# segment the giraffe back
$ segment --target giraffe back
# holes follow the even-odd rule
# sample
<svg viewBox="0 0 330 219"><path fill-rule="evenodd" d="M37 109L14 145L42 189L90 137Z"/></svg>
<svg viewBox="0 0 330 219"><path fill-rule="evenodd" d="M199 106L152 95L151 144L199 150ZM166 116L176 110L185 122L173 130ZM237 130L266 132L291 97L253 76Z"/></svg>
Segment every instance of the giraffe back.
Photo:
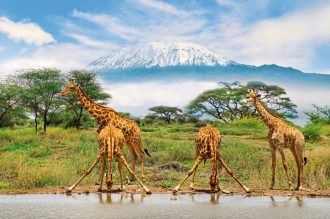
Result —
<svg viewBox="0 0 330 219"><path fill-rule="evenodd" d="M196 144L196 156L198 156L201 154L205 156L205 158L210 158L213 152L217 154L219 150L219 146L221 141L221 136L219 130L209 125L206 126L202 127L201 127L198 132L195 140Z"/></svg>
<svg viewBox="0 0 330 219"><path fill-rule="evenodd" d="M108 151L107 149L110 143L114 143L113 144L115 148L117 147L122 148L125 141L124 135L120 129L111 126L107 126L101 130L99 134L98 139L100 147L100 149L102 149L106 151Z"/></svg>

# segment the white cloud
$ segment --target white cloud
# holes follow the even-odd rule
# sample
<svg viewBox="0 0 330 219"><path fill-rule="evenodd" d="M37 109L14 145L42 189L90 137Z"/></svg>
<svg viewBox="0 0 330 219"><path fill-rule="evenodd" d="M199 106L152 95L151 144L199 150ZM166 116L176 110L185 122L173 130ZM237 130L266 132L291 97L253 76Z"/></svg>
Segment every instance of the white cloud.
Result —
<svg viewBox="0 0 330 219"><path fill-rule="evenodd" d="M192 100L204 91L217 88L219 85L213 81L192 81L169 82L157 81L134 83L123 83L109 84L109 82L101 82L104 89L113 96L110 106L114 107L117 111L128 112L134 115L141 116L145 115L149 113L148 108L158 105L175 106L180 108L184 108ZM298 107L299 117L295 122L300 125L304 125L306 122L306 117L304 112L311 110L311 104L323 105L322 106L327 104L329 89L313 87L311 89L307 89L303 86L281 86L286 89L287 94Z"/></svg>
<svg viewBox="0 0 330 219"><path fill-rule="evenodd" d="M55 41L52 35L46 32L40 27L36 24L35 23L23 22L24 21L16 22L12 21L5 17L0 17L0 32L4 33L9 36L7 37L10 39L16 41L22 41L28 44L33 44L38 46L53 42L55 42Z"/></svg>
<svg viewBox="0 0 330 219"><path fill-rule="evenodd" d="M308 9L300 10L278 18L262 20L247 26L242 24L232 17L224 17L220 22L219 26L211 28L209 31L217 31L213 34L210 32L204 32L204 36L211 42L217 38L220 43L211 43L216 47L218 51L222 51L233 59L240 62L258 65L268 63L275 63L280 65L304 68L308 66L314 54L315 49L323 43L330 41L330 5ZM200 37L203 38L202 34Z"/></svg>
<svg viewBox="0 0 330 219"><path fill-rule="evenodd" d="M165 12L171 14L179 16L187 15L187 12L182 10L180 10L175 7L174 6L167 3L161 1L151 0L138 0L139 2L140 3L147 7Z"/></svg>
<svg viewBox="0 0 330 219"><path fill-rule="evenodd" d="M152 82L130 83L122 83L109 85L109 81L108 83L102 82L103 86L107 92L111 94L113 97L111 105L117 109L115 110L129 112L135 115L144 115L148 113L148 108L157 105L161 105L174 106L182 108L188 104L191 100L199 95L203 91L216 88L218 86L216 82L212 82L208 81L207 82L197 81L182 81L179 83L164 82L158 81L154 81Z"/></svg>
<svg viewBox="0 0 330 219"><path fill-rule="evenodd" d="M92 39L87 36L79 34L73 33L68 33L67 35L71 37L79 42L84 45L100 49L108 50L113 49L117 49L119 45L111 43L108 41L101 41Z"/></svg>
<svg viewBox="0 0 330 219"><path fill-rule="evenodd" d="M84 19L91 22L103 27L107 32L112 34L113 35L118 36L124 39L128 40L132 40L140 37L140 30L125 25L119 20L115 17L110 16L105 14L97 14L80 12L76 10L74 10L72 14L72 16Z"/></svg>
<svg viewBox="0 0 330 219"><path fill-rule="evenodd" d="M7 74L13 73L18 70L24 69L37 68L42 68L47 67L60 69L64 71L69 71L74 69L78 69L85 68L90 62L104 54L104 50L100 49L96 49L88 47L81 45L69 43L62 43L60 44L49 45L41 47L34 51L22 54L22 56L20 56L9 58L0 62L0 72Z"/></svg>

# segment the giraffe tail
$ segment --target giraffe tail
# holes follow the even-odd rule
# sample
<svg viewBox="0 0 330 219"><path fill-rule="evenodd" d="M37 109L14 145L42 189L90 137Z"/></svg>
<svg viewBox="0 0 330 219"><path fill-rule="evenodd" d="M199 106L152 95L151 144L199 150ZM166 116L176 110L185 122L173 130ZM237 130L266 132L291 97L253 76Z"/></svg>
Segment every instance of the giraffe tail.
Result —
<svg viewBox="0 0 330 219"><path fill-rule="evenodd" d="M304 157L304 165L306 165L308 158L306 157Z"/></svg>
<svg viewBox="0 0 330 219"><path fill-rule="evenodd" d="M144 153L147 154L151 159L151 156L146 148L145 150L144 148Z"/></svg>

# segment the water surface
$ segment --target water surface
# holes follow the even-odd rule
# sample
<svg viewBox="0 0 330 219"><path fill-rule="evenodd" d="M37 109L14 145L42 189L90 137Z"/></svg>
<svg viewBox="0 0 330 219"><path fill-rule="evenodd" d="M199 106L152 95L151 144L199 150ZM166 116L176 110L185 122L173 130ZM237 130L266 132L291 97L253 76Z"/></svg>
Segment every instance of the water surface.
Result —
<svg viewBox="0 0 330 219"><path fill-rule="evenodd" d="M278 196L270 197L266 196L260 197L228 196L213 194L178 195L174 196L167 194L155 194L148 196L137 194L133 195L129 194L80 194L67 195L59 194L55 195L51 194L8 195L0 195L0 218L104 218L220 218L278 218L330 218L330 198L325 198L296 197Z"/></svg>

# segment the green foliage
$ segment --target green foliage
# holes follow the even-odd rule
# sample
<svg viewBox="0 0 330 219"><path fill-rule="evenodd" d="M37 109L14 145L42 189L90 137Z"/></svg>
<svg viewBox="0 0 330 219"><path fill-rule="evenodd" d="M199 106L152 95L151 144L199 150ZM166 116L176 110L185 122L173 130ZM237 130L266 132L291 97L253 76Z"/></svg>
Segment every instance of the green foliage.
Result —
<svg viewBox="0 0 330 219"><path fill-rule="evenodd" d="M305 126L302 130L303 133L306 140L312 141L319 140L320 138L322 126L317 124L309 124Z"/></svg>
<svg viewBox="0 0 330 219"><path fill-rule="evenodd" d="M253 118L247 118L237 119L231 122L227 123L222 122L218 121L215 121L214 124L221 132L222 134L227 135L248 135L252 136L256 138L263 138L268 135L267 134L268 130L264 123L258 118L257 118L251 117Z"/></svg>
<svg viewBox="0 0 330 219"><path fill-rule="evenodd" d="M59 94L63 85L63 79L62 75L60 71L56 69L46 69L37 69L22 71L16 78L17 82L24 90L22 97L23 105L28 108L33 112L34 112L36 129L38 124L37 120L38 112L41 116L44 124L43 128L45 132L47 127L51 123L55 113L64 102L59 98Z"/></svg>
<svg viewBox="0 0 330 219"><path fill-rule="evenodd" d="M69 72L66 76L66 82L73 81L77 83L85 92L89 98L98 103L105 105L107 101L112 97L108 94L103 91L101 85L97 81L95 72L85 71L80 71L76 70ZM90 119L92 118L84 112L84 108L78 100L76 95L67 95L63 98L68 102L62 112L68 112L67 115L64 115L64 127L72 127L79 128L89 126L86 124L91 124Z"/></svg>
<svg viewBox="0 0 330 219"><path fill-rule="evenodd" d="M231 83L220 83L221 87L204 92L197 97L186 107L189 114L202 116L205 115L227 122L248 116L252 116L256 115L256 110L248 106L246 102L246 98L247 90L253 88L261 95L261 99L269 109L286 118L295 118L297 113L295 109L296 105L291 102L290 98L284 96L286 93L283 88L273 85L267 85L261 82L250 82L244 86L240 85L238 82Z"/></svg>
<svg viewBox="0 0 330 219"><path fill-rule="evenodd" d="M305 113L307 116L309 121L314 124L330 124L330 107L328 106L323 106L325 107L318 106L314 104L312 105L314 109L314 110L310 112L305 112Z"/></svg>
<svg viewBox="0 0 330 219"><path fill-rule="evenodd" d="M183 115L183 111L180 109L176 107L162 106L155 106L148 109L154 113L148 116L147 119L160 118L164 120L165 122L169 124L170 123L174 120L180 120Z"/></svg>
<svg viewBox="0 0 330 219"><path fill-rule="evenodd" d="M20 124L20 122L27 118L25 114L25 111L20 106L22 99L22 92L23 92L22 88L8 81L6 84L0 83L0 127L5 127L12 126L16 124Z"/></svg>
<svg viewBox="0 0 330 219"><path fill-rule="evenodd" d="M0 192L13 191L35 188L60 187L64 188L72 184L92 163L99 151L95 130L80 130L49 127L47 133L35 133L32 128L21 127L13 129L0 129ZM259 123L257 119L250 118L232 122L233 130L229 129L229 124L216 122L216 124L222 134L222 142L220 146L220 153L226 163L243 182L243 183L252 188L268 188L271 180L271 157L267 140L267 128ZM198 130L194 124L184 124L154 125L144 126L142 130L143 146L148 149L153 158L146 158L146 184L159 187L173 188L187 173L173 170L159 170L159 166L176 160L189 169L193 164L195 157L195 137ZM313 161L306 164L304 171L305 187L310 188L327 188L330 184L330 165L329 158L330 154L329 139L325 138L319 141L306 143L306 156ZM196 187L208 188L209 177L211 166L209 159L205 164L200 164L196 176ZM225 188L239 187L234 180L223 171L219 171L220 186ZM276 188L287 188L286 176L283 168L277 168ZM296 176L296 165L294 159L289 150L286 150L289 170L293 180ZM80 185L93 185L98 176L99 165ZM322 126L322 135L330 136L330 125ZM119 184L118 172L114 167L114 176L115 184ZM235 132L244 134L244 136L232 134L224 134L225 131L234 133L234 129L239 130ZM255 132L260 132L263 138L254 138ZM137 165L136 171L140 176L140 169ZM277 162L281 163L280 156L277 156ZM131 160L130 156L126 153L129 163ZM188 180L184 187L190 185ZM127 152L127 146L123 147Z"/></svg>

